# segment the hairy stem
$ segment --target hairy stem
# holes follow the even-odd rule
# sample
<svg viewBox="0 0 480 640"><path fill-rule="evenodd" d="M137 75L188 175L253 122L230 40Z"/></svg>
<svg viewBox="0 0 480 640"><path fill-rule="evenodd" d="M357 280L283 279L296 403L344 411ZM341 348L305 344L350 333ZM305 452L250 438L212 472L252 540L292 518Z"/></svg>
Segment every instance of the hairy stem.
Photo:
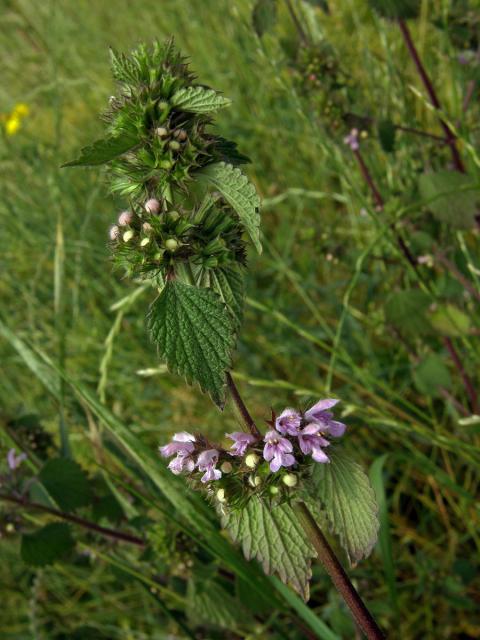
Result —
<svg viewBox="0 0 480 640"><path fill-rule="evenodd" d="M25 499L10 495L0 494L0 500L20 505L27 509L31 509L52 515L61 519L75 524L104 536L112 538L118 541L127 542L140 547L146 547L145 541L136 536L98 525L95 523L75 515L68 513L33 502L28 501Z"/></svg>
<svg viewBox="0 0 480 640"><path fill-rule="evenodd" d="M404 40L411 57L415 65L430 99L431 103L437 110L441 111L441 105L433 85L421 60L410 33L408 26L404 20L399 20L398 23ZM446 122L439 116L440 123L445 133L446 139L450 147L453 161L455 169L465 174L465 168L456 144L457 139L447 122Z"/></svg>
<svg viewBox="0 0 480 640"><path fill-rule="evenodd" d="M356 622L369 640L380 640L385 637L381 630L363 602L334 553L305 503L300 502L295 504L294 509L309 539L316 551L320 560L336 588L349 608Z"/></svg>
<svg viewBox="0 0 480 640"><path fill-rule="evenodd" d="M244 423L250 433L256 437L260 437L261 435L254 421L241 397L237 387L230 373L227 371L227 385L233 400L236 405Z"/></svg>

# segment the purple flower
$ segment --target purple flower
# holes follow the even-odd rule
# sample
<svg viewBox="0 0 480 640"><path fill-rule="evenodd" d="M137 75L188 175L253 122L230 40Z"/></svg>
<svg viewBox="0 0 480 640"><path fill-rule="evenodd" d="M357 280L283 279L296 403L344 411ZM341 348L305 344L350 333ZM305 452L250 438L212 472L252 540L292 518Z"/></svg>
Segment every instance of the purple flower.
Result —
<svg viewBox="0 0 480 640"><path fill-rule="evenodd" d="M7 463L11 471L13 471L17 469L23 461L27 459L27 455L22 452L17 456L15 451L12 447L9 451L7 455Z"/></svg>
<svg viewBox="0 0 480 640"><path fill-rule="evenodd" d="M144 206L147 213L155 214L159 213L160 209L160 203L157 199L153 198L149 198L151 199L147 200Z"/></svg>
<svg viewBox="0 0 480 640"><path fill-rule="evenodd" d="M179 475L185 470L190 473L194 470L195 464L193 459L191 456L178 454L168 465L168 467L175 475Z"/></svg>
<svg viewBox="0 0 480 640"><path fill-rule="evenodd" d="M318 402L305 412L304 416L307 421L317 425L317 431L335 437L340 437L345 433L346 425L340 422L333 420L333 414L328 410L337 404L340 400L332 399L325 399Z"/></svg>
<svg viewBox="0 0 480 640"><path fill-rule="evenodd" d="M291 466L296 462L294 457L291 453L293 450L293 445L289 440L280 436L276 430L271 430L266 433L264 440L266 442L263 453L265 460L270 461L270 470L273 472L277 472L282 466L286 467Z"/></svg>
<svg viewBox="0 0 480 640"><path fill-rule="evenodd" d="M285 434L296 436L299 432L301 424L301 414L293 409L287 407L276 419L275 424L276 430L285 435Z"/></svg>
<svg viewBox="0 0 480 640"><path fill-rule="evenodd" d="M350 147L352 151L358 151L359 149L358 129L355 128L350 131L349 135L344 138L344 143Z"/></svg>
<svg viewBox="0 0 480 640"><path fill-rule="evenodd" d="M226 436L234 441L234 443L231 447L230 455L237 456L243 456L247 448L257 440L257 438L251 434L246 433L242 432L235 432L230 434L225 434Z"/></svg>
<svg viewBox="0 0 480 640"><path fill-rule="evenodd" d="M119 238L120 232L119 227L116 225L112 225L109 230L109 236L112 241L116 240Z"/></svg>
<svg viewBox="0 0 480 640"><path fill-rule="evenodd" d="M319 428L317 424L313 423L309 423L302 431L298 438L301 451L306 455L311 454L313 459L317 462L321 463L325 463L329 462L329 459L322 449L322 447L327 447L330 443L318 433Z"/></svg>
<svg viewBox="0 0 480 640"><path fill-rule="evenodd" d="M126 226L130 224L133 220L133 214L129 211L124 211L119 214L118 221L118 225L122 226Z"/></svg>
<svg viewBox="0 0 480 640"><path fill-rule="evenodd" d="M187 456L193 453L195 447L194 443L195 441L195 437L187 432L181 432L174 434L172 441L164 446L160 447L160 452L163 457L170 457L174 455Z"/></svg>
<svg viewBox="0 0 480 640"><path fill-rule="evenodd" d="M219 453L216 449L211 449L202 452L198 457L197 464L198 469L205 472L200 481L204 483L214 480L219 480L222 476L222 472L215 468L218 461Z"/></svg>

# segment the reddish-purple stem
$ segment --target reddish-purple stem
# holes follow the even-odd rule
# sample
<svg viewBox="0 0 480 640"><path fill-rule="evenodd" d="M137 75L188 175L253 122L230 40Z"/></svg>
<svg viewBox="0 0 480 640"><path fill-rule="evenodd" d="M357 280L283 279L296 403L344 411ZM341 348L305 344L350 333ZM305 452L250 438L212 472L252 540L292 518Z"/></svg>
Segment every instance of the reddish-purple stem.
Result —
<svg viewBox="0 0 480 640"><path fill-rule="evenodd" d="M421 60L410 33L408 26L404 20L399 20L398 23L407 48L420 76L432 104L437 110L441 110L441 105L433 85ZM439 116L440 123L445 133L446 139L450 147L453 161L455 169L465 174L465 168L457 147L455 135L448 124Z"/></svg>
<svg viewBox="0 0 480 640"><path fill-rule="evenodd" d="M48 507L39 503L30 502L22 498L10 495L0 494L0 500L14 503L29 509L33 509L73 523L104 536L109 537L118 541L126 542L141 547L145 547L146 545L144 540L136 536L98 525L95 523L70 513L66 513L53 508Z"/></svg>

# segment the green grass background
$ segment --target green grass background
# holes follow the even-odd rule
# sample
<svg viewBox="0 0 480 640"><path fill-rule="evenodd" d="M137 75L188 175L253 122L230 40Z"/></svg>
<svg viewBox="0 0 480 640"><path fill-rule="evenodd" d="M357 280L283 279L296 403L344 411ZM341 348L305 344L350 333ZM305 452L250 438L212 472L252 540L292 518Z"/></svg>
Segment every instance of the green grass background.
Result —
<svg viewBox="0 0 480 640"><path fill-rule="evenodd" d="M108 61L108 45L126 51L139 42L174 35L201 80L230 96L234 105L217 117L217 129L254 160L247 170L263 198L264 255L251 254L245 324L236 359L237 381L258 420L268 419L270 407L300 406L331 392L342 399L343 416L350 426L345 444L365 466L371 467L377 490L385 495L380 546L370 559L352 571L353 579L392 638L480 638L479 587L473 577L478 561L478 426L460 427L454 405L423 396L416 390L408 349L384 323L383 307L387 294L401 283L400 269L390 269L377 255L387 252L394 262L400 260L389 239L389 225L360 213L370 200L352 157L317 125L295 87L278 39L291 36L292 27L283 11L276 33L259 40L252 30L248 0L152 0L95 2L91 0L2 0L0 42L2 73L0 111L7 113L19 102L28 104L31 112L16 135L4 139L0 148L0 312L4 323L62 364L73 378L99 390L102 400L152 448L176 430L203 429L215 436L238 427L231 405L221 415L197 389L190 389L161 368L145 331L144 316L152 296L147 289L119 309L113 305L139 288L111 270L106 239L108 227L123 204L112 200L98 171L58 168L102 131L99 116L113 90ZM2 619L1 638L46 638L53 619L68 632L87 621L112 638L164 638L156 628L158 609L148 594L135 586L118 591L101 561L90 576L78 568L56 566L27 577L28 589L17 587L18 574L24 575L14 543L0 542ZM356 88L366 113L439 132L435 117L410 87L421 88L395 26L378 20L362 0L341 0L327 19L322 13L311 18L336 49ZM58 410L7 343L0 342L0 404L6 417L34 411L57 438ZM419 49L441 95L443 108L456 121L466 84L448 39L426 21L433 2L422 2L422 17L412 28ZM400 136L394 161L374 141L365 143L369 165L385 193L401 197L420 161L429 167L433 147L421 140ZM344 638L354 637L349 618L317 568L312 589L319 592L317 612ZM75 455L89 466L91 444L83 426L92 417L67 408L65 417ZM478 361L478 339L459 341L467 362ZM450 394L462 397L461 382L454 382ZM451 3L441 0L436 11L447 11Z"/></svg>

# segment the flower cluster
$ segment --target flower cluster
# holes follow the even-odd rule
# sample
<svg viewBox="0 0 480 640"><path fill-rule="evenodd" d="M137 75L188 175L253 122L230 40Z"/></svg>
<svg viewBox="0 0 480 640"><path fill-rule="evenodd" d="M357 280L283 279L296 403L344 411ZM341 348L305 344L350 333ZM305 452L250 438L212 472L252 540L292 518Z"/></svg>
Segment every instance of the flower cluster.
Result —
<svg viewBox="0 0 480 640"><path fill-rule="evenodd" d="M211 444L202 436L195 436L186 432L176 433L170 443L160 448L161 456L173 458L167 467L175 474L186 472L193 481L200 480L201 486L214 481L219 481L216 496L218 502L223 503L229 498L265 492L272 496L295 487L311 463L310 459L317 463L329 463L329 458L325 451L330 444L329 438L340 438L344 433L347 425L336 420L331 410L339 401L334 399L322 399L304 413L288 407L278 417L274 415L268 423L271 428L263 437L243 432L234 432L225 435L233 442L229 450Z"/></svg>
<svg viewBox="0 0 480 640"><path fill-rule="evenodd" d="M132 276L149 277L160 275L164 277L173 270L181 277L181 266L188 264L194 273L225 267L230 264L244 265L246 261L245 244L241 237L242 231L236 219L232 216L227 207L213 198L205 206L186 212L181 207L175 210L164 201L156 198L149 198L146 202L120 213L117 222L110 227L109 233L115 262L126 269L127 273Z"/></svg>

